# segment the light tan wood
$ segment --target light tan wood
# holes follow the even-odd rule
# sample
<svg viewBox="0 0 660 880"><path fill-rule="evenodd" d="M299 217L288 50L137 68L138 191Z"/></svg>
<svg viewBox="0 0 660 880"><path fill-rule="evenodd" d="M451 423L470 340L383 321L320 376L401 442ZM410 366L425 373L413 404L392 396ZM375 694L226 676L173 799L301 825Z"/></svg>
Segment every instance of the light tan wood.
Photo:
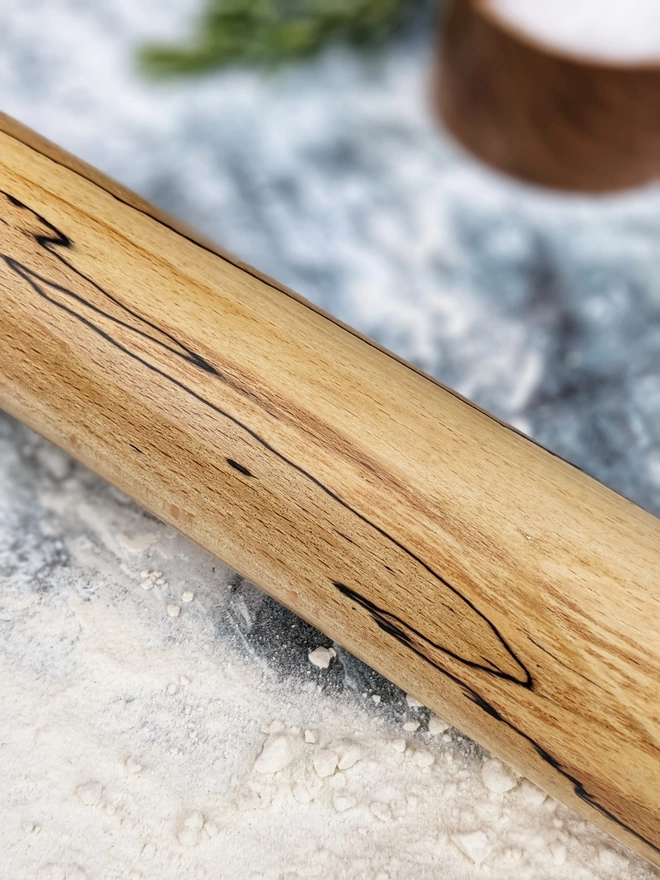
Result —
<svg viewBox="0 0 660 880"><path fill-rule="evenodd" d="M656 519L368 340L194 236L114 183L4 116L0 125L0 404L261 587L543 787L660 865L660 523Z"/></svg>

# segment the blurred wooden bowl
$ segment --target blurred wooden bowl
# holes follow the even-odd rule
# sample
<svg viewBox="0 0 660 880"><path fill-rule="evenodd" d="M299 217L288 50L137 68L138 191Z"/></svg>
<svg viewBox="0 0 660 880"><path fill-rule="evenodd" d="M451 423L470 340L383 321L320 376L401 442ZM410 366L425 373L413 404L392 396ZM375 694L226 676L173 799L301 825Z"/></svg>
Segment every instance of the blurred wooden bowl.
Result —
<svg viewBox="0 0 660 880"><path fill-rule="evenodd" d="M544 45L499 19L483 0L451 0L441 38L442 44L435 85L435 102L448 129L467 149L492 166L524 180L554 188L592 192L615 190L644 184L660 176L660 63L618 63L574 55Z"/></svg>

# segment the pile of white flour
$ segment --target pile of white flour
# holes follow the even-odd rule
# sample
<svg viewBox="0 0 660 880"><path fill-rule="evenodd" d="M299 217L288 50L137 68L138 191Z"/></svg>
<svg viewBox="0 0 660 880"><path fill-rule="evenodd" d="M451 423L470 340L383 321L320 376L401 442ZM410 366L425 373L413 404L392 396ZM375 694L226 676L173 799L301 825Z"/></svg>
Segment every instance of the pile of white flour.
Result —
<svg viewBox="0 0 660 880"><path fill-rule="evenodd" d="M655 0L547 0L488 0L488 4L502 20L508 22L547 46L579 56L586 56L616 63L660 63L660 4Z"/></svg>
<svg viewBox="0 0 660 880"><path fill-rule="evenodd" d="M3 523L0 570L4 572L0 611L0 797L3 831L0 852L2 880L203 880L279 880L308 877L366 880L504 878L558 880L567 876L589 880L651 880L655 873L614 842L471 743L409 696L396 719L378 693L335 696L324 692L324 678L339 661L334 650L314 650L308 668L284 677L225 637L218 638L219 621L230 612L232 573L24 428L0 419L0 519ZM243 601L242 613L249 630L250 604Z"/></svg>

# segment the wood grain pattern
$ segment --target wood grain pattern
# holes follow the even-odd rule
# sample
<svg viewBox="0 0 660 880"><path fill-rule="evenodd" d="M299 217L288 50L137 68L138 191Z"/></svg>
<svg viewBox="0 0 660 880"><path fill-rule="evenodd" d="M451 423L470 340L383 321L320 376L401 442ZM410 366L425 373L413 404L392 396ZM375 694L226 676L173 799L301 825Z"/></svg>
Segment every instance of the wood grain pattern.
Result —
<svg viewBox="0 0 660 880"><path fill-rule="evenodd" d="M598 192L637 186L660 176L660 64L618 65L574 57L541 45L498 19L486 0L452 0L442 38L442 46L435 87L437 104L442 118L452 133L475 155L497 168L531 182L561 189Z"/></svg>
<svg viewBox="0 0 660 880"><path fill-rule="evenodd" d="M542 786L660 865L660 522L386 351L195 236L100 174L5 117L0 120L0 404L241 573Z"/></svg>

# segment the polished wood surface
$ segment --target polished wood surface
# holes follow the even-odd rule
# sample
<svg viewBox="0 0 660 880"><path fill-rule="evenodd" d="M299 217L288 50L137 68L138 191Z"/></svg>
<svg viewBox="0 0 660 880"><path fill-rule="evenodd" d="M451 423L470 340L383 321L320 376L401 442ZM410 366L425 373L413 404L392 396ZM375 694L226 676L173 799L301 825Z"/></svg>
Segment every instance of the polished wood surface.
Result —
<svg viewBox="0 0 660 880"><path fill-rule="evenodd" d="M525 180L553 188L589 192L605 192L639 185L660 177L660 64L619 65L574 57L541 45L497 19L488 3L477 0L452 0L442 34L440 60L435 83L435 100L441 116L450 131L471 152L494 167Z"/></svg>
<svg viewBox="0 0 660 880"><path fill-rule="evenodd" d="M271 280L242 265L119 186L4 116L0 120L0 404L292 609L537 783L660 865L660 521Z"/></svg>

